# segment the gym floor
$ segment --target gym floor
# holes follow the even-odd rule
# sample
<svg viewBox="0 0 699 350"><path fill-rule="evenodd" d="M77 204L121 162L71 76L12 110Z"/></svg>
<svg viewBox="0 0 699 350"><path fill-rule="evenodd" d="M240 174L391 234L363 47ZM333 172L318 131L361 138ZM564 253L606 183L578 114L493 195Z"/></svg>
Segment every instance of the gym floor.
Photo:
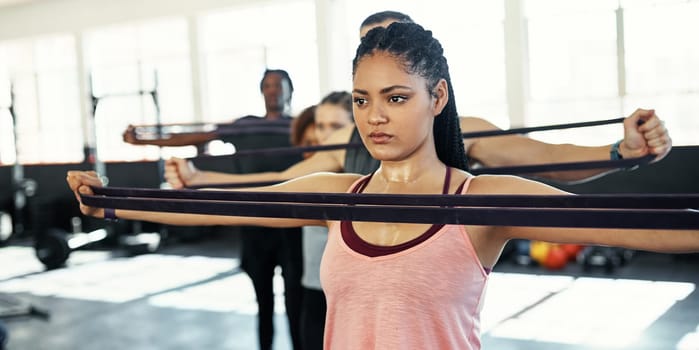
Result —
<svg viewBox="0 0 699 350"><path fill-rule="evenodd" d="M45 272L36 259L33 249L20 243L0 249L0 306L35 307L50 313L48 320L33 315L3 318L10 333L9 350L62 349L78 350L95 349L256 349L255 319L256 304L249 278L238 270L237 240L229 235L198 242L168 244L155 254L127 257L115 252L94 250L73 252L65 268ZM574 262L562 270L550 271L534 266L520 266L506 260L498 264L491 278L482 315L483 348L502 350L516 349L559 350L597 349L692 349L699 350L699 257L636 252L627 265L608 273L601 269L585 272ZM290 349L287 326L282 302L277 302L275 350ZM278 301L283 297L281 278L277 276Z"/></svg>

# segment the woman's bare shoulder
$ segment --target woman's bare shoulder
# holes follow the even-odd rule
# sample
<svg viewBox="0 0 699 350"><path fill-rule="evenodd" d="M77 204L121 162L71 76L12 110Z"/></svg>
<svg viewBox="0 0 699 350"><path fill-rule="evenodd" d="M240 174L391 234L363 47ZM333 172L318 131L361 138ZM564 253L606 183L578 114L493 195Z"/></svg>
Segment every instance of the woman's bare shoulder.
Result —
<svg viewBox="0 0 699 350"><path fill-rule="evenodd" d="M351 186L355 182L363 176L359 174L324 172L318 172L293 179L278 185L267 187L271 190L275 190L293 192L337 193L345 193Z"/></svg>
<svg viewBox="0 0 699 350"><path fill-rule="evenodd" d="M508 175L478 175L473 178L469 187L469 193L476 194L483 194L504 195L508 194L517 195L535 195L539 194L543 195L564 194L567 193L550 185L516 176Z"/></svg>

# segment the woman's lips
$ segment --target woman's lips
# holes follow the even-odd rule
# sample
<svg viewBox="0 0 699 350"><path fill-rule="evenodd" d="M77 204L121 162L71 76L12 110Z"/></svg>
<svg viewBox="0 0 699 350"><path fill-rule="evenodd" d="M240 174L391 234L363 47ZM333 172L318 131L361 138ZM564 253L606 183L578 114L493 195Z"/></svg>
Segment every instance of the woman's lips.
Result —
<svg viewBox="0 0 699 350"><path fill-rule="evenodd" d="M374 144L385 144L389 142L392 137L393 136L382 132L371 132L373 133L369 134L369 138L371 139Z"/></svg>

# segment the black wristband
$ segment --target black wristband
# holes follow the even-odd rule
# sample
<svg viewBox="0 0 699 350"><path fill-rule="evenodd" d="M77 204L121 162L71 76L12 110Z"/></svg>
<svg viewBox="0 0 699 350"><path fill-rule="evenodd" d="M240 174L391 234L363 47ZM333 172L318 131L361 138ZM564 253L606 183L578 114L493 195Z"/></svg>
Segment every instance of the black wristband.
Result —
<svg viewBox="0 0 699 350"><path fill-rule="evenodd" d="M117 222L118 220L116 213L114 208L105 208L104 211L104 219L109 222Z"/></svg>

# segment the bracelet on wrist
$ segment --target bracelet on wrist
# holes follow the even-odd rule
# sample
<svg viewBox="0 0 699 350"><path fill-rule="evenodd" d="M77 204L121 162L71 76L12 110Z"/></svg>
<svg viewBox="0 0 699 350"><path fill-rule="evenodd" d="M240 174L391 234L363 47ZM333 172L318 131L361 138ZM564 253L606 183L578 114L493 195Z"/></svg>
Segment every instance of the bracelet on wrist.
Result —
<svg viewBox="0 0 699 350"><path fill-rule="evenodd" d="M613 160L619 160L624 159L619 150L620 146L620 145L623 141L623 139L618 141L613 144L610 150L610 159Z"/></svg>
<svg viewBox="0 0 699 350"><path fill-rule="evenodd" d="M618 141L613 144L610 150L610 159L614 161L615 160L624 160L623 156L620 152L620 146L621 144L624 140L623 139ZM634 170L640 167L638 166L640 165L634 165L636 166L632 166L623 168L623 170L630 171Z"/></svg>

